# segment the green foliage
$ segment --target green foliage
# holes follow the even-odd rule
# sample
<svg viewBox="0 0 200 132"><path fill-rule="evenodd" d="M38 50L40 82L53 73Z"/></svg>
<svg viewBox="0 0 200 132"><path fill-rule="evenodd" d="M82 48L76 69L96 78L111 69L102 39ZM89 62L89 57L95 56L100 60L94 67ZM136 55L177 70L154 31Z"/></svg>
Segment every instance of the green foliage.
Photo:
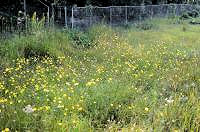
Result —
<svg viewBox="0 0 200 132"><path fill-rule="evenodd" d="M135 97L135 90L132 88L128 88L131 86L125 86L122 84L118 84L118 82L113 81L112 83L108 82L105 82L94 88L88 91L89 96L86 99L86 109L84 114L83 115L92 120L92 125L97 128L105 127L105 125L110 123L111 122L121 122L120 126L121 125L126 125L130 123L132 114L127 111L126 112L127 108L121 108L126 105L130 105L132 104Z"/></svg>
<svg viewBox="0 0 200 132"><path fill-rule="evenodd" d="M69 38L70 38L72 42L74 47L79 48L89 48L94 46L93 42L93 38L92 38L93 36L86 32L84 32L77 30L73 30L69 31Z"/></svg>
<svg viewBox="0 0 200 132"><path fill-rule="evenodd" d="M31 33L35 33L40 31L43 30L44 30L45 24L45 19L44 15L43 18L39 20L37 17L37 13L35 12L34 12L32 17L29 21L29 28L31 29L29 29Z"/></svg>
<svg viewBox="0 0 200 132"><path fill-rule="evenodd" d="M191 19L189 23L193 25L199 25L200 23L200 19L198 18L195 18Z"/></svg>
<svg viewBox="0 0 200 132"><path fill-rule="evenodd" d="M180 19L185 20L193 18L195 18L199 17L199 10L197 9L193 9L192 11L184 12L180 17Z"/></svg>
<svg viewBox="0 0 200 132"><path fill-rule="evenodd" d="M17 35L13 38L9 40L4 41L0 46L0 51L1 51L0 55L2 59L2 61L11 62L11 60L19 58L30 58L34 57L41 58L48 56L49 57L55 57L62 56L66 53L63 52L63 50L68 49L70 43L71 43L68 37L68 34L64 32L58 31L53 30L55 29L47 29L45 30L41 30L30 35L18 37L18 35ZM54 33L57 32L56 34Z"/></svg>

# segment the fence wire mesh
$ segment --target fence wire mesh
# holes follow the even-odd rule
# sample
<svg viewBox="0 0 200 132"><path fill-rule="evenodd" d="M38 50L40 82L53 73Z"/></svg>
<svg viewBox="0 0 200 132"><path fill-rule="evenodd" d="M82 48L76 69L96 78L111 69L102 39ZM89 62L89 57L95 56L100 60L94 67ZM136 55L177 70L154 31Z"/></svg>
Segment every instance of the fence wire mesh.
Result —
<svg viewBox="0 0 200 132"><path fill-rule="evenodd" d="M71 20L73 29L74 28L84 28L89 27L92 25L101 23L108 24L112 26L118 26L127 24L138 21L142 21L146 19L151 19L157 17L179 16L185 12L190 11L191 11L198 8L198 6L197 5L183 4L172 4L168 5L164 4L166 5L157 5L137 6L120 6L100 7L91 7L93 6L85 7L73 7L72 10L72 20Z"/></svg>
<svg viewBox="0 0 200 132"><path fill-rule="evenodd" d="M48 14L45 16L49 16L51 17L51 21L49 21L49 17L46 21L46 25L52 26L52 25L56 24L62 27L65 26L65 27L80 28L86 28L96 24L100 24L100 23L109 25L113 26L117 26L126 25L131 23L138 22L142 21L146 19L151 19L156 17L160 17L179 16L186 12L196 10L200 11L200 10L199 6L195 5L185 4L165 4L163 5L158 5L136 6L121 6L99 7L95 7L91 6L85 7L74 7L70 8L65 6L55 6L51 8L50 7L50 12L48 9ZM9 15L2 12L0 12L0 34L4 34L12 32L19 32L17 26L17 17L12 17Z"/></svg>

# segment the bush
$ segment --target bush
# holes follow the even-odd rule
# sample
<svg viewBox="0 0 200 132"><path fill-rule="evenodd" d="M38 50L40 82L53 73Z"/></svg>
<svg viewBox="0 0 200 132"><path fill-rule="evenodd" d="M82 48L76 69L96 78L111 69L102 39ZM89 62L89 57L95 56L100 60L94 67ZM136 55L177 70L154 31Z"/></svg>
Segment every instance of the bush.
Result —
<svg viewBox="0 0 200 132"><path fill-rule="evenodd" d="M183 13L180 17L181 20L192 19L190 18L195 18L199 17L199 11L196 9L194 9L194 10L186 12Z"/></svg>
<svg viewBox="0 0 200 132"><path fill-rule="evenodd" d="M189 23L193 25L199 25L200 24L200 20L198 19L192 19Z"/></svg>
<svg viewBox="0 0 200 132"><path fill-rule="evenodd" d="M92 47L93 40L91 36L90 37L89 33L85 33L81 31L77 30L73 30L69 32L69 37L71 40L74 47L79 48L88 48Z"/></svg>
<svg viewBox="0 0 200 132"><path fill-rule="evenodd" d="M190 19L191 18L187 12L186 12L182 14L180 18L181 20L186 19Z"/></svg>

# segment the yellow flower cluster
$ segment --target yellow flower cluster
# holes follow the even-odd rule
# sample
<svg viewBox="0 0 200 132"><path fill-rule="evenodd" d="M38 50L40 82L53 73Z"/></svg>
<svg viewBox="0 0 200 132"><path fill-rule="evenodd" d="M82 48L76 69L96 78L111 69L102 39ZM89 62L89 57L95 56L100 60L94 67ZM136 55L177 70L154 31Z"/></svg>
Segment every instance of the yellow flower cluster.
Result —
<svg viewBox="0 0 200 132"><path fill-rule="evenodd" d="M8 128L4 128L6 129L2 130L2 132L10 132L10 129Z"/></svg>
<svg viewBox="0 0 200 132"><path fill-rule="evenodd" d="M95 85L96 83L94 79L92 79L86 83L86 86L89 87Z"/></svg>

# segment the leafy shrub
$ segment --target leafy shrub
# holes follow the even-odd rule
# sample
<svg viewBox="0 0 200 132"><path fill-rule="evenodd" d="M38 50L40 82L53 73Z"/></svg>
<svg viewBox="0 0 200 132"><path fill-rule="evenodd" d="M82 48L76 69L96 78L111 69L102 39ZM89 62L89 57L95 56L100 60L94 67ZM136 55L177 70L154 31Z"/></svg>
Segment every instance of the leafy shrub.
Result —
<svg viewBox="0 0 200 132"><path fill-rule="evenodd" d="M186 12L182 14L180 18L181 20L186 19L190 19L191 18L187 12Z"/></svg>
<svg viewBox="0 0 200 132"><path fill-rule="evenodd" d="M88 48L92 47L93 44L92 43L93 41L91 40L93 40L91 36L90 37L89 33L85 33L78 30L73 30L69 32L69 36L72 42L74 47L79 48Z"/></svg>
<svg viewBox="0 0 200 132"><path fill-rule="evenodd" d="M188 15L193 18L195 18L199 16L199 11L197 10L193 10L189 12L188 11Z"/></svg>
<svg viewBox="0 0 200 132"><path fill-rule="evenodd" d="M183 13L180 17L180 19L184 20L188 19L195 18L199 17L199 11L196 9L194 9L194 10L186 12Z"/></svg>
<svg viewBox="0 0 200 132"><path fill-rule="evenodd" d="M199 25L200 24L200 20L199 19L195 19L193 18L189 23L193 25Z"/></svg>

